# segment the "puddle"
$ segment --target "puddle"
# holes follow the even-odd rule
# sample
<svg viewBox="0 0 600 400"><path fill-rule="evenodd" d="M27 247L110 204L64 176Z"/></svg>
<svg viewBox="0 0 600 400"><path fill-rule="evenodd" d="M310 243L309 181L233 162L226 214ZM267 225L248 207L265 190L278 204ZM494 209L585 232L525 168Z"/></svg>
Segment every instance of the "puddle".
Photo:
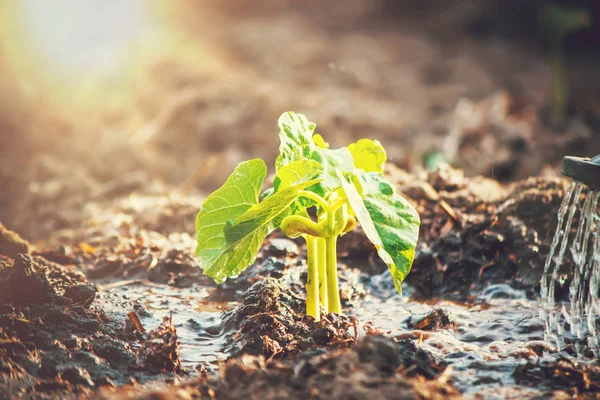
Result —
<svg viewBox="0 0 600 400"><path fill-rule="evenodd" d="M180 342L181 360L184 367L191 372L202 363L209 371L216 368L219 359L225 359L226 355L222 350L224 343L224 333L221 327L221 318L224 312L234 308L237 302L226 302L214 300L219 297L217 288L207 288L196 286L181 288L157 284L147 281L124 281L114 285L110 285L100 291L97 302L101 304L108 315L118 314L121 319L128 311L135 310L144 328L149 331L159 326L165 316L171 315L173 324L176 328Z"/></svg>
<svg viewBox="0 0 600 400"><path fill-rule="evenodd" d="M543 393L540 389L518 386L513 375L517 366L526 363L527 358L544 360L552 356L537 357L544 352L544 346L551 347L544 341L544 323L539 317L539 301L527 299L525 292L513 289L506 285L491 285L473 304L461 304L453 301L434 299L424 302L409 300L414 290L405 285L403 296L394 295L386 299L369 294L364 300L353 303L351 314L362 320L372 321L376 326L390 332L393 337L413 339L438 360L443 360L449 367L445 373L466 398L522 398ZM430 330L412 330L409 322L441 308L450 318L452 327Z"/></svg>
<svg viewBox="0 0 600 400"><path fill-rule="evenodd" d="M528 298L525 291L515 289L505 284L490 285L469 303L434 298L420 301L410 299L417 291L405 284L403 296L395 295L392 287L386 287L385 273L363 281L368 294L350 302L345 311L363 321L369 321L398 339L411 338L438 361L449 366L444 373L465 398L483 399L525 398L548 395L553 389L519 384L517 371L528 362L556 362L559 357L569 358L568 354L554 352L552 344L544 340L544 321L539 317L540 300ZM97 300L108 314L114 313L122 316L134 308L146 330L155 329L165 316L171 315L181 343L181 362L192 374L200 364L212 372L218 367L218 359L227 360L222 318L224 312L232 309L239 303L226 300L237 296L232 292L224 292L217 287L203 287L196 285L186 288L180 288L139 280L114 283L103 288ZM430 327L416 322L436 313L447 317L443 326ZM348 278L356 271L345 271ZM589 361L576 360L582 364Z"/></svg>

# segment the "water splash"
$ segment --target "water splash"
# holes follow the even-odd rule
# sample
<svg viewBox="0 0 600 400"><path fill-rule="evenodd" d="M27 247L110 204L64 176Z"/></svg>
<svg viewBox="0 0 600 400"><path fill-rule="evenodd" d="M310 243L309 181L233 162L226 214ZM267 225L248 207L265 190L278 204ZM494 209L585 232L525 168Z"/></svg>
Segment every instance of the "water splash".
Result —
<svg viewBox="0 0 600 400"><path fill-rule="evenodd" d="M598 230L600 223L599 208L600 192L589 191L582 203L581 196L585 185L574 181L566 192L558 213L558 223L545 266L541 286L541 297L542 305L540 315L545 322L546 340L553 342L558 349L564 349L571 342L579 356L584 352L585 344L598 356L600 349L600 338L596 319L600 314L600 304L598 292L600 288L600 240L598 240ZM571 279L568 303L556 303L556 286L564 281L567 276ZM573 230L576 214L579 220L576 230Z"/></svg>

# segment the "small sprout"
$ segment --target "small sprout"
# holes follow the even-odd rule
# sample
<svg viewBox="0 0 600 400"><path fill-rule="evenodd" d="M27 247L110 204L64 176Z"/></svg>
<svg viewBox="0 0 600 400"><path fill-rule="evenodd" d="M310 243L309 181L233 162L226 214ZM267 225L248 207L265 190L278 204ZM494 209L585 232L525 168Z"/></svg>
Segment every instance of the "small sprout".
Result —
<svg viewBox="0 0 600 400"><path fill-rule="evenodd" d="M196 219L197 246L196 253L202 263L204 273L220 284L229 277L237 275L254 262L265 238L272 230L279 229L289 237L304 237L307 247L307 285L306 312L319 321L321 311L341 314L341 305L338 286L336 246L338 237L361 225L366 235L375 246L379 255L389 268L397 290L401 293L401 284L412 266L420 222L418 214L408 201L396 193L394 188L382 174L387 155L379 142L367 139L362 139L346 148L331 150L321 135L314 134L315 124L310 122L301 114L286 112L279 118L280 154L276 162L276 175L273 186L261 194L260 190L266 175L266 165L261 159L255 159L241 163L223 185L206 199ZM307 212L312 206L317 209L315 221Z"/></svg>
<svg viewBox="0 0 600 400"><path fill-rule="evenodd" d="M438 169L441 165L447 164L448 161L446 156L443 152L437 151L431 151L424 154L422 159L423 161L423 166L429 171L434 171Z"/></svg>

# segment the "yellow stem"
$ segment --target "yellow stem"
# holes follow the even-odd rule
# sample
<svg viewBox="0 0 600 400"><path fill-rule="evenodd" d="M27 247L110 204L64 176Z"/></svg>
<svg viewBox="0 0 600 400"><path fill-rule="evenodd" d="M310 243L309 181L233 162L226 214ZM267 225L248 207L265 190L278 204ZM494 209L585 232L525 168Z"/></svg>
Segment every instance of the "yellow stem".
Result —
<svg viewBox="0 0 600 400"><path fill-rule="evenodd" d="M337 274L337 259L336 248L337 236L326 238L327 258L327 262L326 271L327 279L329 312L333 312L341 315L341 303L339 295L338 279Z"/></svg>
<svg viewBox="0 0 600 400"><path fill-rule="evenodd" d="M300 196L308 198L313 200L323 209L329 208L328 207L328 205L324 198L317 194L313 192L303 190L299 192Z"/></svg>
<svg viewBox="0 0 600 400"><path fill-rule="evenodd" d="M324 237L326 233L322 224L318 224L310 219L303 216L296 215L292 215L284 218L280 225L281 231L287 236L293 238L303 235L307 235L319 237Z"/></svg>
<svg viewBox="0 0 600 400"><path fill-rule="evenodd" d="M307 249L307 261L308 267L306 291L306 314L314 317L316 321L320 321L319 302L319 288L318 265L318 259L317 238L306 235Z"/></svg>
<svg viewBox="0 0 600 400"><path fill-rule="evenodd" d="M327 252L326 239L322 238L317 238L318 266L319 292L319 296L320 304L323 309L327 313L329 309L328 302L327 279L326 270L326 256Z"/></svg>

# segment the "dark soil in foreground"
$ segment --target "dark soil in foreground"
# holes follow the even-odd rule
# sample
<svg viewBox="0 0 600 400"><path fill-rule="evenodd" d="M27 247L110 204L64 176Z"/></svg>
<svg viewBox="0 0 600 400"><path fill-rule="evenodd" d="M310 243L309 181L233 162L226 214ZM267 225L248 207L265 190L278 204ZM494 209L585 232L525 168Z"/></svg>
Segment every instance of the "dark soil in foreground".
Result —
<svg viewBox="0 0 600 400"><path fill-rule="evenodd" d="M457 393L440 375L445 369L410 340L395 341L383 335L370 324L364 324L352 318L328 314L318 323L304 315L302 299L272 278L262 278L243 294L243 303L223 317L223 325L228 333L227 346L232 355L227 363L219 367L219 374L209 374L205 365L199 364L196 371L185 371L181 364L177 331L167 317L158 328L146 333L135 312L112 318L103 313L102 305L94 302L97 290L81 273L29 253L28 245L11 232L4 230L2 240L4 254L0 266L0 306L1 382L6 398L76 398L107 395L117 387L135 385L118 391L118 397L134 394L141 396L151 395L137 385L152 381L172 382L173 377L191 374L194 378L176 386L177 391L191 395L225 398L269 398L317 396L329 398L365 398L376 394L391 398L438 398Z"/></svg>
<svg viewBox="0 0 600 400"><path fill-rule="evenodd" d="M93 284L88 283L83 275L41 258L19 253L14 260L5 257L0 264L0 284L3 295L0 301L0 340L2 397L11 398L23 398L90 397L98 387L113 387L133 382L142 382L159 377L161 373L184 374L183 369L179 360L179 347L176 332L168 319L157 329L143 337L129 321L111 319L98 307L92 307L97 290Z"/></svg>
<svg viewBox="0 0 600 400"><path fill-rule="evenodd" d="M543 341L543 327L534 315L518 309L535 297L552 227L543 214L555 214L565 187L559 179L535 179L504 186L483 178L464 178L458 170L444 168L421 179L389 166L389 174L420 211L423 219L421 243L406 291L412 300L402 306L411 313L408 317L391 318L397 308L386 299L396 298L391 280L377 262L359 231L340 241L341 260L340 273L345 316L328 314L318 323L303 313L305 269L300 248L291 240L269 237L255 265L220 288L201 275L192 253L194 241L176 226L181 215L192 220L195 209L189 204L145 200L156 214L118 204L108 211L110 220L97 215L95 224L55 235L44 249L33 246L3 227L0 236L0 367L0 380L6 398L87 398L97 396L115 398L337 398L439 399L482 394L486 397L591 395L600 389L594 383L600 369L592 364L581 365L570 353L556 353L551 344ZM501 328L501 316L493 323L464 320L460 315L468 310L515 314L519 319ZM206 358L191 362L188 353L197 340L212 345L210 352L222 360ZM162 288L180 291L173 298L159 297L162 308L152 305L153 291ZM388 309L384 327L368 320L381 305ZM210 306L217 322L209 325L201 319ZM165 215L167 209L178 210L156 226L153 215ZM455 307L440 299L463 302L465 306ZM145 294L135 300L135 286L143 289ZM518 299L513 303L498 303L498 299ZM401 328L388 330L395 319ZM507 329L508 340L497 335ZM546 212L533 215L533 208Z"/></svg>

